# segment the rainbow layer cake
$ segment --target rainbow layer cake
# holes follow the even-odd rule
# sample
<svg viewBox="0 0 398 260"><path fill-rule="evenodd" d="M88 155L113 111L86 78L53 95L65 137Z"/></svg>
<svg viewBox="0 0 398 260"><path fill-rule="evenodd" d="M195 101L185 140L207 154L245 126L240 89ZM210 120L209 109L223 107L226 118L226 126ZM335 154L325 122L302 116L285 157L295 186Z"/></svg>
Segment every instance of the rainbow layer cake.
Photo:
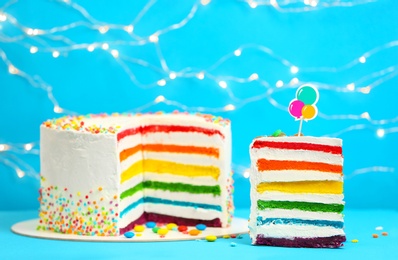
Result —
<svg viewBox="0 0 398 260"><path fill-rule="evenodd" d="M56 232L82 235L117 236L133 229L136 224L142 224L148 221L186 225L204 224L210 227L227 227L231 221L232 211L231 133L229 120L209 115L180 113L167 114L160 113L137 115L96 115L73 117L65 117L44 122L41 128L41 163L40 230L50 230Z"/></svg>
<svg viewBox="0 0 398 260"><path fill-rule="evenodd" d="M311 137L261 137L254 139L250 146L251 166L250 180L251 184L251 209L249 227L252 244L261 245L296 247L326 247L333 248L340 247L346 239L343 228L344 224L342 212L344 208L343 193L343 172L342 140L335 138Z"/></svg>

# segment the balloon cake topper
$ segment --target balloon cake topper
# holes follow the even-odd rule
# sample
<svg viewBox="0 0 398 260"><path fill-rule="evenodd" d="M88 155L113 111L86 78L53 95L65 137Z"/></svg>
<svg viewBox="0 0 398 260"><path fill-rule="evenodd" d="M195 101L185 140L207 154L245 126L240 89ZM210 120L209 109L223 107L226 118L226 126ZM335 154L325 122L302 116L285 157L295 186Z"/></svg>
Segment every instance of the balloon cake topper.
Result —
<svg viewBox="0 0 398 260"><path fill-rule="evenodd" d="M302 122L304 120L306 121L314 119L317 115L318 111L316 104L319 98L319 92L315 86L308 84L306 84L299 87L296 92L296 98L291 101L289 105L289 112L296 120L300 120L300 123L298 135L301 136Z"/></svg>

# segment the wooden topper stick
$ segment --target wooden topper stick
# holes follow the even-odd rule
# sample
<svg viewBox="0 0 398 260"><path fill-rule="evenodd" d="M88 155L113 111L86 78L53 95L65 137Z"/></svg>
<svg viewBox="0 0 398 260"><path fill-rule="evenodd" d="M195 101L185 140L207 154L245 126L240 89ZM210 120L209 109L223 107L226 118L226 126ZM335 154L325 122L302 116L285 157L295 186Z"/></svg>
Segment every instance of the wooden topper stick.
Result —
<svg viewBox="0 0 398 260"><path fill-rule="evenodd" d="M303 117L301 117L299 127L298 136L299 136L303 135L301 133L302 129Z"/></svg>

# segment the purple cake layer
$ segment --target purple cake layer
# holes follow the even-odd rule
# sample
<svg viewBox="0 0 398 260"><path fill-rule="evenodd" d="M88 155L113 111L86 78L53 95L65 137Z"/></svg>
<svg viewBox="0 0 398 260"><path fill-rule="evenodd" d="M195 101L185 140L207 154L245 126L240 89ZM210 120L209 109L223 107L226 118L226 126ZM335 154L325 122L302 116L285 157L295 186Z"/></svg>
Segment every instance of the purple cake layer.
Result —
<svg viewBox="0 0 398 260"><path fill-rule="evenodd" d="M120 229L119 231L121 235L133 229L135 225L140 225L150 221L158 223L174 223L178 225L193 226L197 225L198 224L204 224L209 227L221 227L221 220L218 218L210 220L204 220L184 218L166 215L152 213L148 213L144 212L137 220L135 220L129 224L125 227Z"/></svg>
<svg viewBox="0 0 398 260"><path fill-rule="evenodd" d="M342 243L346 241L346 237L344 236L319 237L315 238L304 238L296 237L292 239L282 238L277 238L265 237L261 235L258 235L255 244L260 245L276 246L287 247L295 247L318 248L337 248L343 246Z"/></svg>

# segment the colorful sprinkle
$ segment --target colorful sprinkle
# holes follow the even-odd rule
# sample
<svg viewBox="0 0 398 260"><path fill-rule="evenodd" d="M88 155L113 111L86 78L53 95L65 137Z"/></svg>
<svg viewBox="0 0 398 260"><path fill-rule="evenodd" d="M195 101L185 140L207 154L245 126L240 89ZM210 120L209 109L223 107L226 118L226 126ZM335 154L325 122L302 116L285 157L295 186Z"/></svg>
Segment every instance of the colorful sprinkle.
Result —
<svg viewBox="0 0 398 260"><path fill-rule="evenodd" d="M183 232L188 230L188 227L183 225L182 225L178 227L178 231Z"/></svg>
<svg viewBox="0 0 398 260"><path fill-rule="evenodd" d="M358 243L358 239L354 239L350 241L353 243Z"/></svg>
<svg viewBox="0 0 398 260"><path fill-rule="evenodd" d="M277 137L286 136L286 134L285 134L279 129L275 131L271 136L273 137Z"/></svg>
<svg viewBox="0 0 398 260"><path fill-rule="evenodd" d="M110 115L106 114L90 114L83 116L65 116L57 119L53 119L45 121L42 125L48 128L55 129L60 129L70 131L89 132L95 134L116 134L121 128L121 126L117 125L106 127L99 125L93 124L89 125L85 120L87 119L94 118L121 117L119 116L142 116L139 113L135 114L125 114L121 115L116 113ZM221 126L225 126L230 124L230 119L225 119L220 117L207 114L195 113L190 114L187 112L183 112L175 111L171 114L187 115L190 116L194 115L198 117L202 117L206 122L212 122ZM162 115L166 113L161 111L154 113L147 113L150 114Z"/></svg>
<svg viewBox="0 0 398 260"><path fill-rule="evenodd" d="M193 229L188 232L190 234L188 235L194 236L198 236L196 235L200 234L201 231L200 231L196 229Z"/></svg>
<svg viewBox="0 0 398 260"><path fill-rule="evenodd" d="M177 225L175 223L170 223L166 225L166 228L169 230L174 230L172 229L177 228Z"/></svg>
<svg viewBox="0 0 398 260"><path fill-rule="evenodd" d="M135 234L132 232L128 232L124 233L124 235L126 238L130 238L134 237Z"/></svg>
<svg viewBox="0 0 398 260"><path fill-rule="evenodd" d="M213 235L209 235L204 238L209 242L213 242L217 240L217 237Z"/></svg>
<svg viewBox="0 0 398 260"><path fill-rule="evenodd" d="M381 234L384 236L388 236L388 232L382 232Z"/></svg>
<svg viewBox="0 0 398 260"><path fill-rule="evenodd" d="M379 226L374 229L378 231L384 230L383 229L383 227L381 226Z"/></svg>
<svg viewBox="0 0 398 260"><path fill-rule="evenodd" d="M372 234L373 239L374 238L378 238L379 236L376 234Z"/></svg>
<svg viewBox="0 0 398 260"><path fill-rule="evenodd" d="M117 226L118 218L118 213L113 209L115 208L108 207L106 202L93 201L89 200L91 191L83 192L77 192L76 195L68 193L66 187L58 187L51 186L42 188L40 199L41 208L46 208L46 211L40 211L39 229L46 230L59 233L81 235L96 236L115 236L119 235Z"/></svg>
<svg viewBox="0 0 398 260"><path fill-rule="evenodd" d="M145 230L145 226L141 225L137 225L134 227L134 231L137 232L143 232Z"/></svg>
<svg viewBox="0 0 398 260"><path fill-rule="evenodd" d="M156 223L154 222L148 222L145 224L147 228L152 228L156 227Z"/></svg>
<svg viewBox="0 0 398 260"><path fill-rule="evenodd" d="M196 227L197 230L204 231L205 230L207 226L203 224L197 224Z"/></svg>
<svg viewBox="0 0 398 260"><path fill-rule="evenodd" d="M152 230L154 233L158 233L158 231L160 228L155 226L155 227L152 228Z"/></svg>
<svg viewBox="0 0 398 260"><path fill-rule="evenodd" d="M230 237L230 235L223 235L224 240L225 239L229 239Z"/></svg>
<svg viewBox="0 0 398 260"><path fill-rule="evenodd" d="M236 247L237 244L235 242L231 242L230 245L232 247Z"/></svg>
<svg viewBox="0 0 398 260"><path fill-rule="evenodd" d="M169 231L169 230L164 228L160 228L159 230L158 228L157 234L161 235L162 236L166 235Z"/></svg>
<svg viewBox="0 0 398 260"><path fill-rule="evenodd" d="M232 238L236 238L238 236L234 234L233 234L229 236Z"/></svg>

